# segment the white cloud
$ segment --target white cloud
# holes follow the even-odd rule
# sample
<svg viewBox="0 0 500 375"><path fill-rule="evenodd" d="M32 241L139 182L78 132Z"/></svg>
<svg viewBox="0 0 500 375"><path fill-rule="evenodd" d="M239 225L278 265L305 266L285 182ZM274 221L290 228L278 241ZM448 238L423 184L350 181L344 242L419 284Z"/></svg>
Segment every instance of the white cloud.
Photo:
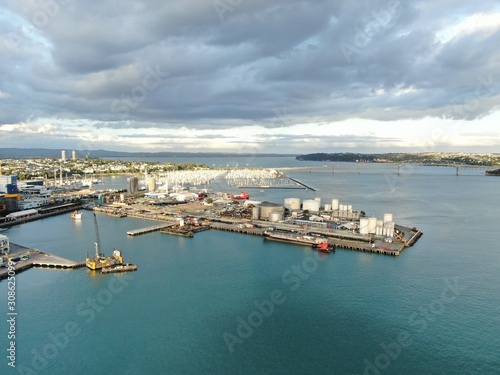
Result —
<svg viewBox="0 0 500 375"><path fill-rule="evenodd" d="M110 0L64 3L42 28L32 23L37 4L7 0L0 7L0 109L3 133L10 136L0 139L0 146L27 146L37 141L28 137L36 133L47 145L65 142L76 148L121 148L157 150L214 149L237 151L254 150L285 152L327 150L332 147L345 149L414 148L432 139L436 127L449 136L438 141L444 147L467 147L466 137L472 144L491 149L496 146L498 137L455 135L457 126L491 130L490 117L497 114L500 88L499 70L500 16L497 3L492 0L475 3L464 0L432 2L416 0L402 2L387 24L373 36L356 35L370 22L373 27L375 11L383 23L384 7L376 2L281 0L242 2L221 21L211 3L193 0L135 1L133 11ZM348 62L339 47L342 42L354 43L355 51ZM156 70L156 81L146 79ZM491 77L485 84L480 77Z"/></svg>

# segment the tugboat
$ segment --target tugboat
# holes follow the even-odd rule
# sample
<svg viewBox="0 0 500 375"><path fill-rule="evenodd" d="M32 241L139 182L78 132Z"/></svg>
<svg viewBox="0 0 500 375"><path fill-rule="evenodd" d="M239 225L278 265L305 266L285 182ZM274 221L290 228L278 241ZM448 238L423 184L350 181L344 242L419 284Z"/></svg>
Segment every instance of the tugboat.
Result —
<svg viewBox="0 0 500 375"><path fill-rule="evenodd" d="M77 210L76 210L72 212L71 217L74 220L81 220L82 217L82 213Z"/></svg>
<svg viewBox="0 0 500 375"><path fill-rule="evenodd" d="M335 252L335 245L331 244L330 245L327 241L316 244L312 244L312 249L318 251L327 253L334 252Z"/></svg>

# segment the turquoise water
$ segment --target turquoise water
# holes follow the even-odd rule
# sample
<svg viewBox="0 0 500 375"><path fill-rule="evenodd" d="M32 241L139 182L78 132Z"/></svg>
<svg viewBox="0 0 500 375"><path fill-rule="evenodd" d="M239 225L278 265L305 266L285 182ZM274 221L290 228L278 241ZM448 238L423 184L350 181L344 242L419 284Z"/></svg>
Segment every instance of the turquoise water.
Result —
<svg viewBox="0 0 500 375"><path fill-rule="evenodd" d="M318 192L269 190L253 195L261 199L280 201L286 196L334 198L379 217L385 212L392 212L396 222L420 228L425 234L415 246L406 250L398 258L340 250L333 254L320 256L303 247L279 243L269 243L258 237L215 231L201 232L191 239L154 233L129 239L126 230L148 226L151 222L135 219L119 219L98 215L101 242L108 253L115 246L140 267L137 273L119 275L93 275L85 269L66 271L34 269L17 275L17 368L13 371L2 358L1 373L77 374L481 374L500 374L498 343L500 335L500 258L497 240L500 178L481 176L478 171L464 171L460 177L450 168L416 167L397 176L393 168L335 171L291 171L293 176L317 188ZM81 261L87 251L92 251L95 230L88 211L80 224L65 215L12 228L6 233L13 242ZM0 324L0 343L5 354L8 347L6 318ZM7 303L7 282L0 282L0 306L5 314Z"/></svg>

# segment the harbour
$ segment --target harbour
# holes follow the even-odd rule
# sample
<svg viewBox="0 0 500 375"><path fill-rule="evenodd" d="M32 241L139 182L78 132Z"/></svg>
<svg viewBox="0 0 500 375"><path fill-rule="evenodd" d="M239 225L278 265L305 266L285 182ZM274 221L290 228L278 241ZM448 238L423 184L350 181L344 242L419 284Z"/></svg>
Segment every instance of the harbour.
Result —
<svg viewBox="0 0 500 375"><path fill-rule="evenodd" d="M463 354L462 369L469 365L489 373L496 365L494 361L480 361L462 349L484 344L475 334L486 337L491 330L486 312L494 308L496 277L493 265L499 255L491 248L489 236L470 238L471 221L466 216L473 207L485 213L484 231L493 231L494 214L475 200L472 206L464 196L473 187L480 194L497 194L492 187L495 183L476 178L442 176L448 169L423 169L427 172L398 180L394 197L388 197L383 174L336 174L334 179L319 172L295 172L299 180L316 187L323 206L337 196L341 204L354 204L353 211L363 209L367 217L378 216L382 221L384 212L394 212L393 220L408 230L408 240L414 247L405 247L398 256L375 253L369 241L349 243L350 230L299 226L284 222L238 217L237 209L226 212L230 216L214 215L224 207L185 203L169 206L142 204L124 206L128 217L120 218L97 212L103 249L119 248L139 266L136 272L105 274L101 272L37 267L16 275L23 303L21 314L26 343L18 349L24 365L30 367L32 349L42 353L49 332L61 332L66 321L76 321L83 332L65 348L64 355L75 358L92 356L96 348L94 337L100 336L98 348L122 345L123 325L127 325L127 335L134 334L152 358L150 364L161 367L155 359L164 356L172 368L181 373L204 373L209 365L216 373L224 373L223 363L239 362L230 369L250 375L245 368L259 364L257 370L265 368L277 373L284 369L289 372L300 367L303 356L295 361L297 350L314 356L327 346L335 353L327 359L321 354L307 364L313 372L363 373L363 352L374 358L380 353L372 347L393 341L392 328L402 327L426 343L415 341L414 345L428 357L437 361L436 350L451 352L442 346L441 337L445 338L453 350ZM70 260L83 260L86 251L91 251L95 235L91 211L85 209L80 223L72 220L69 212L11 227L2 233L16 243ZM236 330L238 315L245 319L255 310L254 302L267 300L274 289L283 291L286 299L262 325L230 354L221 335ZM280 230L316 231L337 246L334 254L316 253L308 246L266 240L259 234L270 227ZM211 220L212 230L196 234L193 238L163 235L157 231L129 237L128 231L151 226L176 223L179 217L194 216ZM442 315L433 315L427 331L419 333L408 322L408 317L439 298L446 285L443 280L458 284L460 293L452 303L447 303ZM128 358L119 350L112 355L119 363L100 363L100 371L115 372L117 368L124 371L160 373ZM260 194L250 192L251 199L284 204L283 196L294 196L303 201L314 200L312 192L301 189L287 195L281 190L270 190ZM400 374L409 364L422 373L435 374L434 367L412 357L408 349L400 353L405 365L395 361L391 368ZM58 373L66 364L61 356L49 361L43 373ZM464 324L462 316L472 301L477 320ZM144 303L152 311L161 311L168 324L159 324L156 314L144 314ZM81 375L96 369L83 360L81 369L66 370ZM270 351L287 360L285 367L278 368ZM78 312L93 311L95 317L90 325ZM87 305L87 299L98 296L108 304ZM413 243L413 225L426 235ZM289 351L277 338L284 334L294 349ZM459 365L440 357L453 372L460 372ZM203 365L187 361L194 349ZM481 346L493 359L496 352L493 346ZM303 326L305 331L289 331L290 324ZM345 235L342 243L324 234ZM6 296L7 282L0 282L1 294ZM456 199L463 199L464 207L453 206ZM393 246L380 237L380 247ZM143 316L141 324L135 324L132 317ZM237 189L225 188L230 194L239 193ZM325 337L325 344L318 344L317 337ZM468 277L472 271L480 280ZM86 310L76 310L84 302ZM450 325L460 327L449 332ZM119 361L130 361L126 367ZM456 296L447 290L447 297Z"/></svg>

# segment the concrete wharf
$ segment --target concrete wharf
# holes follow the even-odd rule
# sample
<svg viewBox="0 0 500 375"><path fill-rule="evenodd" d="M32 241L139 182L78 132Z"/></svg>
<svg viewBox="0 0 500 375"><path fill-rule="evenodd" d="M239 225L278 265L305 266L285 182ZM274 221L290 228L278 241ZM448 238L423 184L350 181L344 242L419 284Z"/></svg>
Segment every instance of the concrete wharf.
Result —
<svg viewBox="0 0 500 375"><path fill-rule="evenodd" d="M153 232L162 230L163 229L174 226L175 224L173 223L171 224L163 224L151 226L145 228L141 228L133 230L127 231L127 235L131 236L135 236Z"/></svg>
<svg viewBox="0 0 500 375"><path fill-rule="evenodd" d="M251 228L243 226L232 224L218 222L214 222L210 224L213 229L214 229L234 232L248 234L257 235L261 235L265 232L263 228Z"/></svg>
<svg viewBox="0 0 500 375"><path fill-rule="evenodd" d="M81 204L64 204L66 205L59 206L43 209L39 209L39 213L27 217L16 219L10 220L0 224L0 228L6 228L17 225L41 219L70 212L82 208Z"/></svg>
<svg viewBox="0 0 500 375"><path fill-rule="evenodd" d="M14 259L26 256L29 259L16 261L14 268L16 275L23 271L34 267L62 269L73 269L85 267L85 262L78 262L33 249L16 244L10 242L10 249L9 258ZM0 267L0 280L4 279L8 277L8 267Z"/></svg>
<svg viewBox="0 0 500 375"><path fill-rule="evenodd" d="M395 256L399 256L401 252L406 246L399 244L397 245L395 244L391 246L382 246L385 245L389 245L382 242L373 244L363 243L358 242L354 241L342 240L341 241L337 240L329 239L328 242L338 248L357 251L368 252L386 255Z"/></svg>

